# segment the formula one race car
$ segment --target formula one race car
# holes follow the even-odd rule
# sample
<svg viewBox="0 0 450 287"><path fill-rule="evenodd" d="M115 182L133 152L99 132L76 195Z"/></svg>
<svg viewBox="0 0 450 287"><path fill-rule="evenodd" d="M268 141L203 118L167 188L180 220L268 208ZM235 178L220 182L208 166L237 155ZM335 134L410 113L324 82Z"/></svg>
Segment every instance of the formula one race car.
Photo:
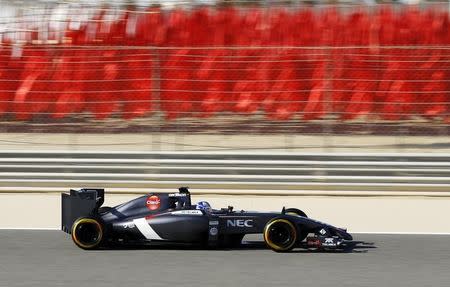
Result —
<svg viewBox="0 0 450 287"><path fill-rule="evenodd" d="M267 246L276 252L285 252L297 247L320 249L344 249L352 240L352 236L343 229L334 227L328 224L308 218L303 211L293 208L284 209L280 212L260 212L234 211L231 206L217 210L211 208L207 202L200 202L195 205L191 204L190 193L186 187L181 187L177 193L151 193L114 207L101 207L104 202L104 189L90 189L70 190L70 194L62 193L62 230L70 234L75 244L79 247L85 249L93 249L127 245L184 244L205 247L235 247L240 245L245 234L262 234Z"/></svg>

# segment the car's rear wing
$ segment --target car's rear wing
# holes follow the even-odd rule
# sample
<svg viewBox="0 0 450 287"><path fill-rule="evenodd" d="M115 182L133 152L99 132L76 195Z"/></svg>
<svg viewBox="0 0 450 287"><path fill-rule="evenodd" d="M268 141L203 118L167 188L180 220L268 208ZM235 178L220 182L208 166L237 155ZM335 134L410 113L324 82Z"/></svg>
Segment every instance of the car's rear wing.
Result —
<svg viewBox="0 0 450 287"><path fill-rule="evenodd" d="M84 188L86 189L75 190L71 189L70 194L62 193L61 202L61 221L62 225L61 228L64 232L71 233L72 223L78 218L84 216L94 215L98 212L98 208L104 203L104 189Z"/></svg>

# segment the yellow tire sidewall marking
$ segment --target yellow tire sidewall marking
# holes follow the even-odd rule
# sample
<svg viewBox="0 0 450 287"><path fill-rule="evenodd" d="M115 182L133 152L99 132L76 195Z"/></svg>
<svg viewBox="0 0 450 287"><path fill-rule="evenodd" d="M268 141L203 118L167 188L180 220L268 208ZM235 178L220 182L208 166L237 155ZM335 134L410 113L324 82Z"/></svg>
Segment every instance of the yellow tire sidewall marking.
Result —
<svg viewBox="0 0 450 287"><path fill-rule="evenodd" d="M71 234L72 232L72 238L76 244L84 248L89 249L94 248L101 242L103 235L103 231L102 227L98 221L94 219L88 218L81 218L74 223L72 227ZM100 231L99 233L99 237L95 243L90 245L85 244L81 243L77 237L76 238L75 232L76 228L81 224L85 224L86 223L93 224L97 226Z"/></svg>
<svg viewBox="0 0 450 287"><path fill-rule="evenodd" d="M296 243L297 237L297 231L294 225L289 221L285 219L276 219L274 220L268 224L266 226L264 229L264 238L266 243L273 249L279 251L284 251L289 249ZM294 238L292 242L289 246L283 248L278 246L272 242L270 240L268 237L268 231L271 226L276 223L280 223L278 222L282 222L287 224L291 227L294 232Z"/></svg>

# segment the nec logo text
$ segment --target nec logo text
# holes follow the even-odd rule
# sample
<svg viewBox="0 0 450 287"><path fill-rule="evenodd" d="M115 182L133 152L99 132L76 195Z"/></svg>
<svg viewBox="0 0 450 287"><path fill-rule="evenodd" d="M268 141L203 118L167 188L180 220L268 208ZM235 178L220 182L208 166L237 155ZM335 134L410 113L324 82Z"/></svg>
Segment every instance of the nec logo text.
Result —
<svg viewBox="0 0 450 287"><path fill-rule="evenodd" d="M227 220L227 226L230 227L253 227L253 220L251 219L235 219L233 220Z"/></svg>

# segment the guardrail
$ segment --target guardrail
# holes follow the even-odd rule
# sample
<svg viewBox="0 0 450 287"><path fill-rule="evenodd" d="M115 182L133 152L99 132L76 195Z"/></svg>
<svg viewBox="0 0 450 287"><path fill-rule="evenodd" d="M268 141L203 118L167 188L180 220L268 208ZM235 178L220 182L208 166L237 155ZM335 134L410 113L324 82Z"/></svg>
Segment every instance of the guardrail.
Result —
<svg viewBox="0 0 450 287"><path fill-rule="evenodd" d="M76 187L105 187L111 192L143 192L157 189L161 190L174 189L182 185L189 186L197 193L227 194L232 193L259 194L278 194L297 195L301 194L372 195L398 194L431 195L450 195L450 154L335 154L317 153L313 154L291 153L182 152L85 152L49 151L45 152L23 151L2 151L0 155L0 192L54 192Z"/></svg>

